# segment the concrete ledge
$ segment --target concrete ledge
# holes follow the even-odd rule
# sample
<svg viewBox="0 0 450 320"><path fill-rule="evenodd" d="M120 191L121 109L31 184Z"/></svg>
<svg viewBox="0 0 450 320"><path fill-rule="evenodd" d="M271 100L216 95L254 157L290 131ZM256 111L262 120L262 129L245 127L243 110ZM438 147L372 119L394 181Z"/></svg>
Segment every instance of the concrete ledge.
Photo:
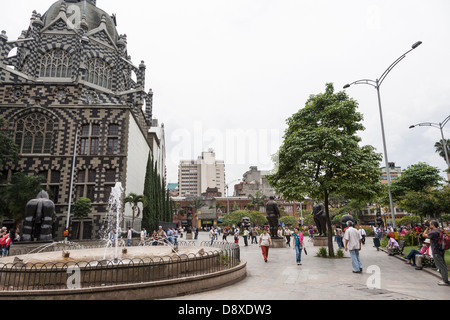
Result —
<svg viewBox="0 0 450 320"><path fill-rule="evenodd" d="M322 237L317 236L313 237L313 245L316 246L324 247L328 246L328 237Z"/></svg>
<svg viewBox="0 0 450 320"><path fill-rule="evenodd" d="M276 239L272 239L272 246L271 244L270 248L286 248L286 241L283 237L282 239L274 238Z"/></svg>
<svg viewBox="0 0 450 320"><path fill-rule="evenodd" d="M246 277L247 262L242 259L240 264L234 268L205 275L159 281L144 283L108 286L92 288L71 289L59 290L45 290L0 292L0 300L149 300L169 298L211 290L230 285L242 280Z"/></svg>

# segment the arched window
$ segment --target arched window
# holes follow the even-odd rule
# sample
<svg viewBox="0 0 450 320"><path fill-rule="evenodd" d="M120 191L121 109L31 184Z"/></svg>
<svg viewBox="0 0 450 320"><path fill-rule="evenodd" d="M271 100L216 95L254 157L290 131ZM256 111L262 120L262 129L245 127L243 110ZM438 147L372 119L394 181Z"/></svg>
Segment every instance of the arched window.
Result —
<svg viewBox="0 0 450 320"><path fill-rule="evenodd" d="M63 50L59 49L55 49L48 52L42 57L40 67L40 77L59 78L71 78L72 74L72 58L70 54Z"/></svg>
<svg viewBox="0 0 450 320"><path fill-rule="evenodd" d="M52 141L54 125L54 121L42 114L38 113L34 113L26 116L17 121L15 131L15 142L19 147L20 153L25 154L49 154L51 151Z"/></svg>
<svg viewBox="0 0 450 320"><path fill-rule="evenodd" d="M111 89L112 70L108 64L104 60L97 58L93 58L88 61L87 72L87 81L93 84L106 88Z"/></svg>

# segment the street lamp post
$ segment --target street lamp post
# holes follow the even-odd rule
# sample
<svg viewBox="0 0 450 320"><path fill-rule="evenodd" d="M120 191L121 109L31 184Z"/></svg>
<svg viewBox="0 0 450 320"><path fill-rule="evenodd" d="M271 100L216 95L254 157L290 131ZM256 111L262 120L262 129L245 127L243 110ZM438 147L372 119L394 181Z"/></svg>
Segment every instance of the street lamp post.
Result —
<svg viewBox="0 0 450 320"><path fill-rule="evenodd" d="M375 80L367 79L362 79L346 85L345 84L344 89L348 88L352 85L357 84L364 84L372 86L377 90L377 93L379 109L380 118L382 135L384 154L386 169L388 184L388 189L392 219L392 224L394 228L396 227L395 218L395 209L393 203L391 189L391 181L389 165L385 136L383 117L381 103L380 91L380 87L386 77L395 66L406 57L407 54L418 47L423 42L419 41L412 45L411 49L403 54L388 67L383 73L380 78Z"/></svg>
<svg viewBox="0 0 450 320"><path fill-rule="evenodd" d="M443 129L445 126L450 120L450 114L443 122L437 123L432 123L428 122L420 123L415 125L411 125L409 128L411 129L417 126L431 126L440 129L442 139L443 143L443 147L445 156L446 164L447 162L447 167L450 168L450 164L449 157L447 149L447 142L444 137L443 130Z"/></svg>

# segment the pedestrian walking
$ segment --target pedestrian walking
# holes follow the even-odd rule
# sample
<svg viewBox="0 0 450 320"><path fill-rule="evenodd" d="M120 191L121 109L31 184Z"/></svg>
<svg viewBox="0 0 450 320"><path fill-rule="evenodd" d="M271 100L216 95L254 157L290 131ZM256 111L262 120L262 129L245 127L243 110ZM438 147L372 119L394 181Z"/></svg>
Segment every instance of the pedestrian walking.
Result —
<svg viewBox="0 0 450 320"><path fill-rule="evenodd" d="M293 240L293 245L294 249L296 252L296 259L297 265L301 265L301 256L304 243L303 240L303 233L299 232L299 229L297 228L294 229Z"/></svg>
<svg viewBox="0 0 450 320"><path fill-rule="evenodd" d="M287 244L290 248L290 243L291 235L292 233L288 227L286 227L285 232L286 242L286 246Z"/></svg>
<svg viewBox="0 0 450 320"><path fill-rule="evenodd" d="M250 233L249 232L247 228L246 228L243 233L244 242L245 246L248 246L248 237Z"/></svg>
<svg viewBox="0 0 450 320"><path fill-rule="evenodd" d="M340 226L338 225L337 224L335 231L335 235L336 241L338 245L339 249L345 248L344 247L342 239L342 230Z"/></svg>
<svg viewBox="0 0 450 320"><path fill-rule="evenodd" d="M361 236L359 232L353 226L353 221L347 221L347 229L344 235L345 251L349 251L352 261L353 273L362 273L362 264L360 259L359 252L361 249Z"/></svg>
<svg viewBox="0 0 450 320"><path fill-rule="evenodd" d="M362 244L365 245L365 239L367 234L366 233L366 232L362 226L360 226L358 232L359 230L360 235L361 233L362 240Z"/></svg>
<svg viewBox="0 0 450 320"><path fill-rule="evenodd" d="M255 243L255 244L259 243L257 241L257 237L258 233L256 228L255 226L252 230L251 237L252 235L252 239L251 244Z"/></svg>
<svg viewBox="0 0 450 320"><path fill-rule="evenodd" d="M215 233L213 228L212 227L209 233L210 244L212 245L215 239Z"/></svg>
<svg viewBox="0 0 450 320"><path fill-rule="evenodd" d="M259 247L261 248L263 257L264 257L264 260L267 264L268 258L269 248L272 244L272 240L270 234L267 233L267 229L265 228L264 228L259 240Z"/></svg>
<svg viewBox="0 0 450 320"><path fill-rule="evenodd" d="M131 227L128 227L127 238L127 246L131 246L132 235L132 231Z"/></svg>
<svg viewBox="0 0 450 320"><path fill-rule="evenodd" d="M239 244L239 233L238 229L237 229L234 234L234 242L235 244Z"/></svg>
<svg viewBox="0 0 450 320"><path fill-rule="evenodd" d="M447 265L444 258L445 252L442 247L439 243L440 236L442 231L439 228L439 223L435 220L431 220L429 226L424 230L423 236L430 239L433 258L437 267L441 273L442 281L437 284L439 285L446 286L450 285L448 277L448 270Z"/></svg>

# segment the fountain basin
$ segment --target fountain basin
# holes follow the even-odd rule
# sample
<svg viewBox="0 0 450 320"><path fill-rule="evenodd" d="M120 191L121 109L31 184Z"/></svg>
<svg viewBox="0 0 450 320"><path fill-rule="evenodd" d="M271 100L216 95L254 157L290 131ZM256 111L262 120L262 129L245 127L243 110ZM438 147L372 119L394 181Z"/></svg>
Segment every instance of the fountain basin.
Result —
<svg viewBox="0 0 450 320"><path fill-rule="evenodd" d="M104 248L71 250L69 258L63 258L61 251L41 253L3 258L0 267L0 299L15 299L22 297L29 299L42 299L46 297L53 299L113 299L116 297L122 299L134 296L138 299L154 299L207 290L233 283L245 277L246 264L239 261L238 256L234 251L240 248L227 249L210 247L179 247L177 254L170 247L160 246L153 247L127 247L127 253L120 256L118 260L110 259L103 259L105 252ZM24 261L14 263L14 259ZM155 287L162 287L154 292Z"/></svg>

